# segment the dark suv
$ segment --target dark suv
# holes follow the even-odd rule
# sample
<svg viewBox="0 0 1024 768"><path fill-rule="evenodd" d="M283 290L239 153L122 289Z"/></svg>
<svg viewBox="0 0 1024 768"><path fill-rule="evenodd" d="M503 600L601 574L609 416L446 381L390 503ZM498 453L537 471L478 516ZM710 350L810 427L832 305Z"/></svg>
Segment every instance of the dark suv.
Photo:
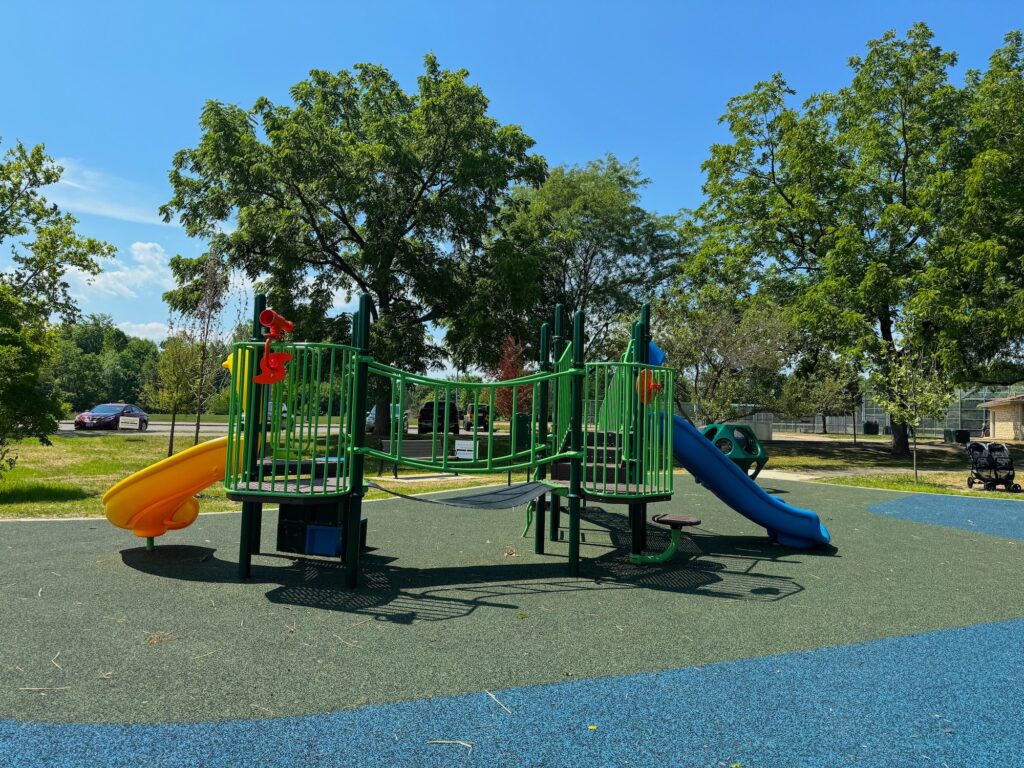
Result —
<svg viewBox="0 0 1024 768"><path fill-rule="evenodd" d="M475 414L477 425L479 429L487 429L489 422L489 406L485 404L469 404L465 412L463 428L467 431L471 431L473 428L474 413Z"/></svg>
<svg viewBox="0 0 1024 768"><path fill-rule="evenodd" d="M435 401L438 425L442 427L441 431L450 431L455 434L459 434L459 413L456 403L452 402L436 401L431 400L426 402L419 410L417 431L421 434L432 432L435 418ZM442 428L447 418L447 429Z"/></svg>

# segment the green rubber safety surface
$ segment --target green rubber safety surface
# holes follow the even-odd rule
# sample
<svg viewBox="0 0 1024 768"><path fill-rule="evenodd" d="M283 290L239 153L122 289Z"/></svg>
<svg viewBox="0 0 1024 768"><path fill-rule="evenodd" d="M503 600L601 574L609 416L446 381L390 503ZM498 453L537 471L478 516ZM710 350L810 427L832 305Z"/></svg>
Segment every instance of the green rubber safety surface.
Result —
<svg viewBox="0 0 1024 768"><path fill-rule="evenodd" d="M250 582L236 580L239 515L203 515L191 528L164 536L155 551L103 520L0 522L0 719L70 722L166 722L268 717L323 712L392 701L679 667L807 649L1024 616L1024 542L879 516L865 510L897 494L825 485L767 480L788 502L820 512L838 548L835 552L794 551L768 544L764 532L682 477L673 502L650 506L650 513L691 513L704 521L670 564L650 567L629 565L628 526L620 507L590 508L584 519L583 579L566 576L565 542L549 543L549 555L534 556L532 539L522 539L522 511L483 512L398 500L367 503L371 552L365 556L366 584L354 592L341 588L340 568L329 561L276 555L256 556ZM273 545L276 513L265 514L263 547ZM667 544L668 532L651 526L651 550Z"/></svg>

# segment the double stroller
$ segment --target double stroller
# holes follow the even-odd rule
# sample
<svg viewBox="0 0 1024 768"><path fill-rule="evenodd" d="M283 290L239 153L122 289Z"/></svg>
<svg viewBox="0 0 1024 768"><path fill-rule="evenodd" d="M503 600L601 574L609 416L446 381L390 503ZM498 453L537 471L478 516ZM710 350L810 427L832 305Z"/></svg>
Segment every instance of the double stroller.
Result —
<svg viewBox="0 0 1024 768"><path fill-rule="evenodd" d="M986 491L996 490L997 486L1002 485L1006 491L1019 492L1022 486L1014 482L1015 476L1013 461L1007 446L997 442L983 442L971 441L964 447L971 461L971 473L967 481L968 488L973 488L975 483L981 483Z"/></svg>

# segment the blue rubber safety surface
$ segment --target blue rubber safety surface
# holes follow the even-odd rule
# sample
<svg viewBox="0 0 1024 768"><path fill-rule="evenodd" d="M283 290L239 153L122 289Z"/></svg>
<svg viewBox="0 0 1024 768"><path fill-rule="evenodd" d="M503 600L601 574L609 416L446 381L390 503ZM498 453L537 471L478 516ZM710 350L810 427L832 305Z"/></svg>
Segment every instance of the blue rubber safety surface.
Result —
<svg viewBox="0 0 1024 768"><path fill-rule="evenodd" d="M882 515L947 527L968 530L1005 538L1024 539L1024 501L947 496L932 494L913 494L882 503L869 506L868 511Z"/></svg>
<svg viewBox="0 0 1024 768"><path fill-rule="evenodd" d="M1024 619L859 644L643 675L585 680L493 692L500 704L485 693L415 701L311 717L176 725L67 725L0 721L0 756L11 766L312 766L608 766L649 765L774 767L889 766L1006 766L1018 764L1024 749L1024 718L1020 718L1024 673Z"/></svg>

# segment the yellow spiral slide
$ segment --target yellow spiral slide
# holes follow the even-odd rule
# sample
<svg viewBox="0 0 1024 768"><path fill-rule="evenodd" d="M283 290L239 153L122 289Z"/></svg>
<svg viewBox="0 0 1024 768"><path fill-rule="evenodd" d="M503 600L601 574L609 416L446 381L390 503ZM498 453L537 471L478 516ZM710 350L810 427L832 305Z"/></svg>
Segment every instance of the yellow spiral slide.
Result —
<svg viewBox="0 0 1024 768"><path fill-rule="evenodd" d="M108 520L116 526L131 530L138 537L153 537L162 535L169 530L184 528L192 523L198 515L199 503L194 497L196 493L223 479L225 473L227 440L225 436L192 447L147 467L112 486L102 498Z"/></svg>

